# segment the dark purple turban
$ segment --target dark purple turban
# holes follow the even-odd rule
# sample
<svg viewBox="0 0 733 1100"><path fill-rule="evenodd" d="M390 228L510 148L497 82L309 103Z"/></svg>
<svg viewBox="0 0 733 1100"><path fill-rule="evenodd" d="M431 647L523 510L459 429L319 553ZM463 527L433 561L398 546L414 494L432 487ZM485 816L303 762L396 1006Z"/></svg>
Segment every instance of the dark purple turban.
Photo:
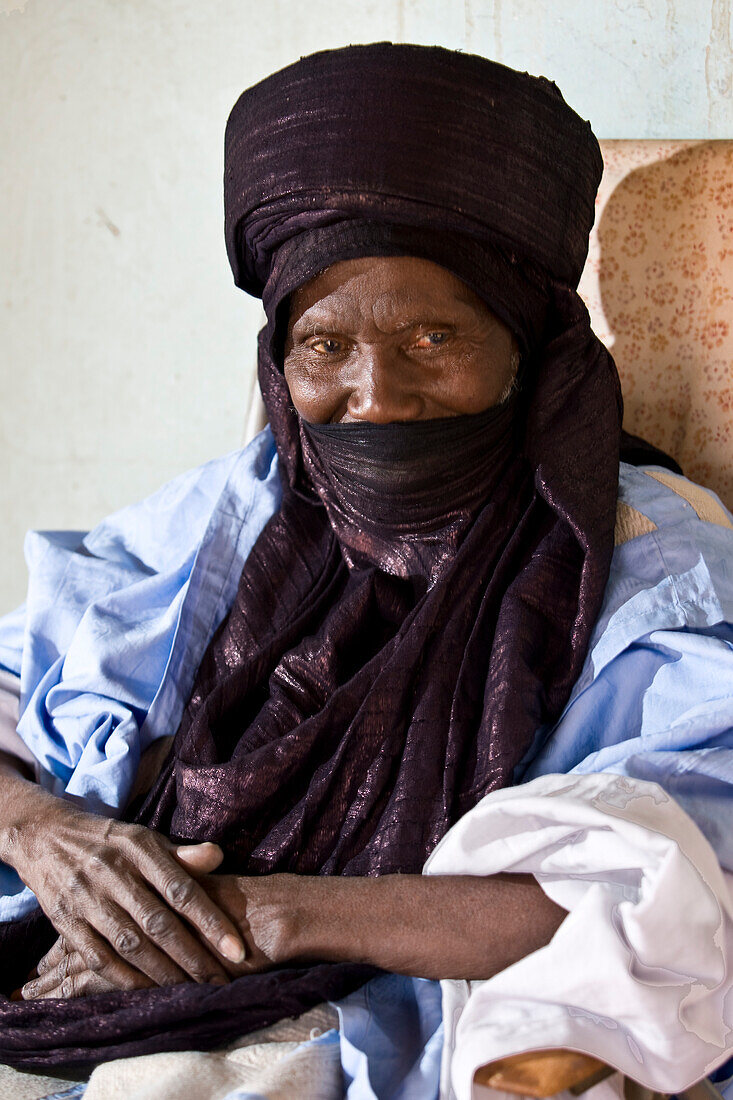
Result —
<svg viewBox="0 0 733 1100"><path fill-rule="evenodd" d="M259 297L282 266L283 248L299 241L304 231L368 220L396 226L453 232L531 260L573 287L577 285L585 261L603 160L589 125L568 108L555 84L479 57L434 47L382 43L314 53L243 92L232 111L226 129L224 190L226 243L236 285Z"/></svg>
<svg viewBox="0 0 733 1100"><path fill-rule="evenodd" d="M481 58L438 48L382 43L312 54L244 92L230 114L225 137L225 238L236 285L262 298L269 316L287 294L314 274L314 266L365 255L412 254L434 260L462 278L518 336L522 346L536 345L545 316L544 272L575 288L585 261L603 160L589 125L568 108L555 84Z"/></svg>
<svg viewBox="0 0 733 1100"><path fill-rule="evenodd" d="M550 735L582 666L606 582L613 545L620 434L620 395L613 361L594 335L575 289L585 259L602 161L597 142L551 83L477 57L441 49L383 43L315 54L275 74L240 96L227 125L225 164L226 244L237 285L263 298L269 321L260 338L259 377L281 464L284 502L260 536L245 565L234 606L209 647L164 772L136 818L181 839L219 841L228 871L367 875L418 871L450 826L488 793L517 781L538 740ZM299 421L282 372L282 336L289 293L332 263L355 256L415 255L437 262L463 279L516 334L524 357L520 394L480 414L404 424L309 425ZM210 1046L364 980L364 970L328 966L237 981L218 991L192 986L104 995L65 1007L45 1003L0 1006L0 1056L17 1064L47 1066L181 1046ZM101 1050L83 1037L92 1020Z"/></svg>

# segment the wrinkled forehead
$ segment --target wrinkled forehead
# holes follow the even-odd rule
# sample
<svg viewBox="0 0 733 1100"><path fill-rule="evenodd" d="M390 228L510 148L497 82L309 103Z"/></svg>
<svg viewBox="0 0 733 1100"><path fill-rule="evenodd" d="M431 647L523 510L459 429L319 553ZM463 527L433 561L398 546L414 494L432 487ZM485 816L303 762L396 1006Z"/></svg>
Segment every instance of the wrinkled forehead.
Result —
<svg viewBox="0 0 733 1100"><path fill-rule="evenodd" d="M289 300L289 335L297 339L306 333L314 333L328 326L354 329L368 322L385 332L420 323L444 323L450 320L468 322L476 316L493 315L486 304L456 275L434 262L418 257L364 257L357 259L337 262L308 280L294 291Z"/></svg>

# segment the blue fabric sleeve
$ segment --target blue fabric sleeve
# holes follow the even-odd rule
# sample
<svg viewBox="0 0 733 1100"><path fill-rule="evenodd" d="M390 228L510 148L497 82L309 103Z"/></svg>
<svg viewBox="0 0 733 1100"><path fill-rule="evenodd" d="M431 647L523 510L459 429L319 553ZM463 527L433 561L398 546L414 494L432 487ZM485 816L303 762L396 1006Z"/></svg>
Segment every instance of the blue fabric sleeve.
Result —
<svg viewBox="0 0 733 1100"><path fill-rule="evenodd" d="M522 782L546 773L613 772L657 782L685 809L714 847L723 867L733 871L733 568L733 533L721 505L722 524L701 521L688 503L638 470L622 466L620 498L654 522L656 530L621 545L615 550L604 605L592 636L588 657L563 715L553 729L542 731L518 778Z"/></svg>
<svg viewBox="0 0 733 1100"><path fill-rule="evenodd" d="M265 523L279 506L281 492L272 434L265 430L248 447L181 476L148 499L111 516L90 533L31 532L25 541L30 583L25 608L0 621L0 663L21 676L21 701L18 733L41 765L42 782L55 793L81 797L89 807L112 816L125 806L143 750L157 737L175 732L204 650L232 603L245 559ZM12 871L0 866L0 920L19 916L35 903Z"/></svg>
<svg viewBox="0 0 733 1100"><path fill-rule="evenodd" d="M25 603L14 611L0 619L0 667L20 677L24 633L25 629L26 613Z"/></svg>
<svg viewBox="0 0 733 1100"><path fill-rule="evenodd" d="M711 843L724 867L733 871L733 629L726 623L704 631L654 631L633 643L605 666L588 686L575 697L540 753L527 770L524 779L552 772L612 772L657 782L680 803Z"/></svg>

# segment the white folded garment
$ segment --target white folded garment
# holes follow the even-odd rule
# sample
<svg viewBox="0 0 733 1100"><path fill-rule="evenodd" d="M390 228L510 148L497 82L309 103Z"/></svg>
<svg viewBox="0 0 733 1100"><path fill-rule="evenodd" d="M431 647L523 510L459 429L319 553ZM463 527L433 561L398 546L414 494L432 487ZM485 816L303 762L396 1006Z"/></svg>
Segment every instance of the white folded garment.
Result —
<svg viewBox="0 0 733 1100"><path fill-rule="evenodd" d="M441 1097L445 1100L470 1100L475 1069L497 1058L532 1049L567 1048L592 1054L653 1090L674 1094L708 1074L733 1054L733 898L716 856L697 826L658 785L608 773L585 775L546 775L529 783L491 793L453 827L428 859L423 873L487 875L505 871L533 873L547 895L569 912L550 944L484 982L442 982L445 1036ZM487 914L486 935L491 936L491 915Z"/></svg>

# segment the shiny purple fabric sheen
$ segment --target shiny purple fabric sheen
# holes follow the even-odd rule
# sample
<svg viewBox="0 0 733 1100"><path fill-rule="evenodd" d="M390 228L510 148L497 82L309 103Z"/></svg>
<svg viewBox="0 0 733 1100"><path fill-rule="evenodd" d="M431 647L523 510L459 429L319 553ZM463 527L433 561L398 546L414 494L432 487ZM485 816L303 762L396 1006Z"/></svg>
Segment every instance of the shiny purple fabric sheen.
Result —
<svg viewBox="0 0 733 1100"><path fill-rule="evenodd" d="M485 794L509 784L538 727L558 718L580 671L605 587L613 545L621 408L617 374L574 289L584 262L601 162L596 140L551 84L475 57L432 48L381 45L316 54L256 85L237 102L227 127L225 189L227 245L237 284L263 296L269 322L259 341L259 379L279 455L285 496L246 561L233 608L206 653L167 764L137 819L174 836L220 841L229 871L364 875L418 871L445 831ZM466 281L515 332L526 353L521 392L505 409L477 420L349 433L302 426L291 403L278 353L288 293L340 256L414 254L442 263ZM212 1033L193 1019L212 1002L209 987L186 986L65 1003L0 1004L0 1019L13 1037L12 1051L0 1031L0 1058L24 1065L49 1066L99 1060L94 1037L102 1026L117 1035L115 1052L177 1048L180 1028L192 1047L207 1044ZM219 1042L291 1011L293 981L306 999L327 996L322 967L307 975L272 977L265 1009L263 979L243 978L217 991ZM4 931L0 949L40 953L43 921ZM411 532L392 471L383 466L387 439L412 500ZM344 989L364 980L365 968L333 967ZM146 1020L155 1020L156 1038L139 1038Z"/></svg>
<svg viewBox="0 0 733 1100"><path fill-rule="evenodd" d="M487 418L474 436L475 417L433 422L432 461L411 464L411 494L425 495L408 532L399 491L378 474L384 436L399 441L408 425L356 427L371 442L372 466L361 473L357 445L349 454L353 486L344 494L344 443L349 431L302 427L290 404L283 374L268 356L269 338L261 339L260 379L281 456L293 455L281 510L270 520L246 563L233 609L206 654L166 769L141 818L180 839L214 839L225 849L228 868L242 873L377 874L418 871L446 830L485 794L508 784L539 726L557 719L579 672L603 592L613 540L619 433L618 382L611 358L589 329L587 313L574 291L556 285L550 311L555 325L534 375L529 407L517 401ZM456 451L453 446L463 434L465 499L456 496Z"/></svg>
<svg viewBox="0 0 733 1100"><path fill-rule="evenodd" d="M337 1000L380 971L364 966L323 965L317 967L282 969L250 976L222 987L190 983L149 990L113 992L70 1001L43 1000L17 1003L0 998L0 1062L23 1069L85 1076L94 1065L117 1058L169 1050L206 1050L221 1046L249 1032L289 1016L296 1017L326 999ZM0 954L3 960L3 986L15 989L22 979L19 961L27 970L28 948L37 953L39 944L51 945L48 922L37 912L19 921L0 926ZM45 942L40 930L46 926Z"/></svg>

